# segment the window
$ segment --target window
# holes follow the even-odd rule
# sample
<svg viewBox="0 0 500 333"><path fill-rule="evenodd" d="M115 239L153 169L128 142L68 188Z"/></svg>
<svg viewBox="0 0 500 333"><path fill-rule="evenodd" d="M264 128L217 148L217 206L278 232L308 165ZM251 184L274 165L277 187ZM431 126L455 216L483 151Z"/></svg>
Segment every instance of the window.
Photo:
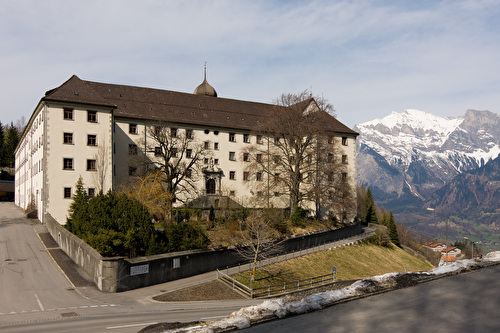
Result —
<svg viewBox="0 0 500 333"><path fill-rule="evenodd" d="M162 148L160 146L156 146L154 149L154 155L157 156L161 156L162 154Z"/></svg>
<svg viewBox="0 0 500 333"><path fill-rule="evenodd" d="M87 171L96 171L96 160L94 159L87 159Z"/></svg>
<svg viewBox="0 0 500 333"><path fill-rule="evenodd" d="M64 191L63 192L64 198L71 198L71 189L72 191L71 187L64 187Z"/></svg>
<svg viewBox="0 0 500 333"><path fill-rule="evenodd" d="M192 171L191 169L187 169L185 173L186 177L190 179L192 178Z"/></svg>
<svg viewBox="0 0 500 333"><path fill-rule="evenodd" d="M93 123L97 123L97 113L96 111L92 111L88 110L87 113L87 121Z"/></svg>
<svg viewBox="0 0 500 333"><path fill-rule="evenodd" d="M243 153L243 160L244 162L248 162L250 161L249 154L250 153Z"/></svg>
<svg viewBox="0 0 500 333"><path fill-rule="evenodd" d="M348 145L348 141L347 137L342 137L342 144L343 146L347 146Z"/></svg>
<svg viewBox="0 0 500 333"><path fill-rule="evenodd" d="M204 158L204 164L208 164L209 163L209 159L208 158Z"/></svg>
<svg viewBox="0 0 500 333"><path fill-rule="evenodd" d="M280 159L280 156L278 155L273 155L273 159L274 163L279 163Z"/></svg>
<svg viewBox="0 0 500 333"><path fill-rule="evenodd" d="M257 172L256 175L256 180L258 181L262 181L262 174L261 172Z"/></svg>
<svg viewBox="0 0 500 333"><path fill-rule="evenodd" d="M230 196L234 197L235 195L235 191L233 190L231 191L230 192Z"/></svg>
<svg viewBox="0 0 500 333"><path fill-rule="evenodd" d="M177 128L171 128L171 136L172 138L176 138L177 136Z"/></svg>
<svg viewBox="0 0 500 333"><path fill-rule="evenodd" d="M214 132L214 135L218 135L219 133L219 131L218 130L214 130L213 134Z"/></svg>
<svg viewBox="0 0 500 333"><path fill-rule="evenodd" d="M274 181L277 182L279 181L280 175L279 173L275 173L274 176Z"/></svg>
<svg viewBox="0 0 500 333"><path fill-rule="evenodd" d="M333 181L334 179L334 173L332 172L328 172L327 177L328 175L328 181Z"/></svg>
<svg viewBox="0 0 500 333"><path fill-rule="evenodd" d="M262 135L257 135L256 138L256 143L259 144L263 144L262 137Z"/></svg>
<svg viewBox="0 0 500 333"><path fill-rule="evenodd" d="M245 172L247 171L243 172L243 179L244 181L248 181L249 179L249 172Z"/></svg>
<svg viewBox="0 0 500 333"><path fill-rule="evenodd" d="M229 159L230 161L234 161L236 160L235 156L235 152L229 152Z"/></svg>
<svg viewBox="0 0 500 333"><path fill-rule="evenodd" d="M90 146L97 146L96 135L88 135L87 140L87 145Z"/></svg>
<svg viewBox="0 0 500 333"><path fill-rule="evenodd" d="M193 139L193 130L191 129L186 129L186 138L191 139Z"/></svg>
<svg viewBox="0 0 500 333"><path fill-rule="evenodd" d="M342 175L342 181L345 182L347 181L347 173L343 172Z"/></svg>
<svg viewBox="0 0 500 333"><path fill-rule="evenodd" d="M281 196L280 195L280 193L278 192L274 192L274 196L277 197Z"/></svg>
<svg viewBox="0 0 500 333"><path fill-rule="evenodd" d="M131 123L130 125L129 123L129 133L132 134L137 134L137 124L135 124Z"/></svg>
<svg viewBox="0 0 500 333"><path fill-rule="evenodd" d="M63 169L66 170L73 170L73 158L64 158L63 161Z"/></svg>
<svg viewBox="0 0 500 333"><path fill-rule="evenodd" d="M257 191L257 197L263 197L263 192L261 191Z"/></svg>
<svg viewBox="0 0 500 333"><path fill-rule="evenodd" d="M157 137L161 137L162 131L163 128L160 126L154 126L154 135Z"/></svg>
<svg viewBox="0 0 500 333"><path fill-rule="evenodd" d="M91 198L95 196L95 188L88 188L88 196Z"/></svg>
<svg viewBox="0 0 500 333"><path fill-rule="evenodd" d="M236 172L234 171L230 171L229 174L229 179L231 180L235 180L236 178L235 176Z"/></svg>
<svg viewBox="0 0 500 333"><path fill-rule="evenodd" d="M250 143L250 139L249 134L245 134L244 133L243 138L244 143Z"/></svg>
<svg viewBox="0 0 500 333"><path fill-rule="evenodd" d="M214 142L214 150L219 150L219 143L218 142Z"/></svg>
<svg viewBox="0 0 500 333"><path fill-rule="evenodd" d="M342 164L348 164L348 159L347 155L342 155Z"/></svg>
<svg viewBox="0 0 500 333"><path fill-rule="evenodd" d="M129 155L137 155L138 151L137 149L137 145L133 144L129 144Z"/></svg>
<svg viewBox="0 0 500 333"><path fill-rule="evenodd" d="M192 149L186 149L186 158L192 158Z"/></svg>
<svg viewBox="0 0 500 333"><path fill-rule="evenodd" d="M274 140L274 144L279 144L280 142L280 138L279 137L275 137Z"/></svg>
<svg viewBox="0 0 500 333"><path fill-rule="evenodd" d="M135 167L129 166L129 168L128 172L129 176L132 176L136 174L137 168Z"/></svg>
<svg viewBox="0 0 500 333"><path fill-rule="evenodd" d="M205 141L204 144L204 149L210 149L210 142L209 141Z"/></svg>
<svg viewBox="0 0 500 333"><path fill-rule="evenodd" d="M63 116L64 120L73 120L73 109L68 108L64 108L63 111Z"/></svg>
<svg viewBox="0 0 500 333"><path fill-rule="evenodd" d="M214 159L214 164L217 165L219 164L219 159L217 158Z"/></svg>
<svg viewBox="0 0 500 333"><path fill-rule="evenodd" d="M232 142L236 142L235 135L235 133L229 133L229 141Z"/></svg>
<svg viewBox="0 0 500 333"><path fill-rule="evenodd" d="M178 154L178 149L176 148L171 148L171 156L176 158Z"/></svg>
<svg viewBox="0 0 500 333"><path fill-rule="evenodd" d="M260 163L261 161L262 163L262 154L257 154L256 157L256 161Z"/></svg>
<svg viewBox="0 0 500 333"><path fill-rule="evenodd" d="M209 134L210 131L207 129L205 130L204 131L205 134Z"/></svg>
<svg viewBox="0 0 500 333"><path fill-rule="evenodd" d="M328 157L327 159L328 163L332 163L334 160L334 154L332 153L328 153Z"/></svg>
<svg viewBox="0 0 500 333"><path fill-rule="evenodd" d="M64 133L64 137L63 142L65 144L73 144L73 133Z"/></svg>

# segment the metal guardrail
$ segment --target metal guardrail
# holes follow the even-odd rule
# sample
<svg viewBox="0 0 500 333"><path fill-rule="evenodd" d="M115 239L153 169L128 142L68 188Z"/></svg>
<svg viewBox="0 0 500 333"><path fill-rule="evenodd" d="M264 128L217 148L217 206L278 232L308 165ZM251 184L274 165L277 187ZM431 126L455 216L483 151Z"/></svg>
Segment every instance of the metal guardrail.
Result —
<svg viewBox="0 0 500 333"><path fill-rule="evenodd" d="M254 288L250 288L226 274L218 270L217 271L217 278L228 285L251 298L255 298L273 296L314 287L320 285L335 283L335 273L289 282L285 282L282 284L272 285L264 287Z"/></svg>
<svg viewBox="0 0 500 333"><path fill-rule="evenodd" d="M237 290L242 293L251 298L254 298L253 294L253 290L245 285L234 279L228 275L218 270L217 271L217 279L231 286L232 286L232 288Z"/></svg>

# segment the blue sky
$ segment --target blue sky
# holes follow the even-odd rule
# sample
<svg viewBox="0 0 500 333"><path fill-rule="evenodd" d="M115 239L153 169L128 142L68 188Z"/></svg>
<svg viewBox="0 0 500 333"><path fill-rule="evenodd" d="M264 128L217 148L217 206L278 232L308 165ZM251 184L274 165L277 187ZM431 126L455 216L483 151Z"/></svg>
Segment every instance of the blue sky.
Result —
<svg viewBox="0 0 500 333"><path fill-rule="evenodd" d="M0 7L0 90L3 104L0 110L0 121L5 124L30 116L45 91L58 86L74 74L85 80L159 88L191 93L203 79L203 62L208 61L208 80L221 97L255 101L268 103L281 94L311 89L334 105L338 119L349 127L407 109L417 109L441 116L461 116L470 108L500 113L500 0L442 1L130 1L124 0L102 1L43 1L3 0Z"/></svg>

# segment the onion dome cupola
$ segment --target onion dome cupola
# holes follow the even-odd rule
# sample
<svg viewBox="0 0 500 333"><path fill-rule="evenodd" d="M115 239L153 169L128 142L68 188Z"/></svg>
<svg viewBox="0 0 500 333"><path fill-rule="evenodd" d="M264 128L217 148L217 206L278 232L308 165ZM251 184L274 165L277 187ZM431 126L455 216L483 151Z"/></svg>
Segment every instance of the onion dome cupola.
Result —
<svg viewBox="0 0 500 333"><path fill-rule="evenodd" d="M204 79L202 83L198 86L196 88L194 91L195 96L196 95L203 95L208 96L217 97L217 93L215 89L207 82L206 77L206 64L205 62L204 73Z"/></svg>

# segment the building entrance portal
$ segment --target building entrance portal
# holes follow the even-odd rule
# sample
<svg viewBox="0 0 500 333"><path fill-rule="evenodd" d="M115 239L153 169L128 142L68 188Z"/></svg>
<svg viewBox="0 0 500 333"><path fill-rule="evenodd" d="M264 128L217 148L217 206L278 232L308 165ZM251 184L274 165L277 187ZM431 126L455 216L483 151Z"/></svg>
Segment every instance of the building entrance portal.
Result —
<svg viewBox="0 0 500 333"><path fill-rule="evenodd" d="M215 179L208 179L206 182L206 193L209 194L215 194L216 192L216 183Z"/></svg>

